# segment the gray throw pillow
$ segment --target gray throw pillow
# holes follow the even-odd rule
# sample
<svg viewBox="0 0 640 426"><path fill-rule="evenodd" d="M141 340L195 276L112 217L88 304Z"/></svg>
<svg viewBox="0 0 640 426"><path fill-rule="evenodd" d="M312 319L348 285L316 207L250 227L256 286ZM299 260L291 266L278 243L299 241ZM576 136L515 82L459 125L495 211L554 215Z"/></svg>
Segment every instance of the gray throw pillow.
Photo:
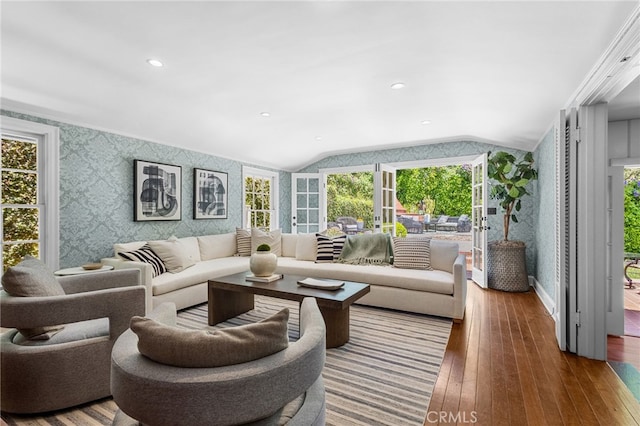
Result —
<svg viewBox="0 0 640 426"><path fill-rule="evenodd" d="M253 324L216 330L189 330L165 325L148 318L135 316L131 319L130 328L139 337L138 348L140 353L156 362L177 367L206 368L238 364L262 358L288 348L288 324L289 310L285 308L273 316Z"/></svg>
<svg viewBox="0 0 640 426"><path fill-rule="evenodd" d="M2 285L4 290L12 296L19 297L40 297L65 295L63 288L56 279L52 271L40 260L29 255L27 255L21 262L14 266L9 268L2 276ZM60 325L24 329L18 328L21 334L28 339L37 340L44 340L48 339L53 335L64 327Z"/></svg>

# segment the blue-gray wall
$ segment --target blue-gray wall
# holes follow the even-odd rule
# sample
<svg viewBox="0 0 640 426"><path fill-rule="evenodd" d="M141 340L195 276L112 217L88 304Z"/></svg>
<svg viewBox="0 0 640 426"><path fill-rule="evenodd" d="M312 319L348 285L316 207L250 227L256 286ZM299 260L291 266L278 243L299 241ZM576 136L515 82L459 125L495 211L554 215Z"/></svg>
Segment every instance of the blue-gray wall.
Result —
<svg viewBox="0 0 640 426"><path fill-rule="evenodd" d="M141 240L164 239L172 235L181 236L213 234L234 231L236 226L241 226L242 208L242 163L224 158L87 128L3 110L0 114L11 117L60 127L60 268L70 267L111 256L113 243ZM133 222L133 163L134 158L182 166L182 221ZM193 220L193 171L194 167L219 171L228 173L228 219ZM290 205L290 174L279 170L280 184L280 224L285 232L289 229ZM210 150L215 154L215 143Z"/></svg>
<svg viewBox="0 0 640 426"><path fill-rule="evenodd" d="M555 225L557 217L556 204L556 159L554 134L556 129L552 128L544 137L534 153L534 157L538 171L538 184L535 196L537 200L537 207L535 229L535 240L538 253L536 269L537 269L536 279L550 298L555 300L555 248L556 244Z"/></svg>
<svg viewBox="0 0 640 426"><path fill-rule="evenodd" d="M460 140L462 141L433 144L414 145L415 146L356 153L342 154L328 157L318 161L300 170L300 172L314 173L320 169L364 165L371 165L375 163L396 163L406 161L445 159L456 157L474 156L488 152L507 151L519 158L523 156L525 152L485 143ZM509 239L525 241L527 247L527 267L529 275L536 275L537 256L536 241L536 218L538 212L536 194L537 182L532 182L530 190L535 195L526 197L522 200L522 209L517 215L519 222L511 224ZM488 234L489 241L498 240L503 238L501 209L496 201L489 199L489 206L497 208L498 215L489 216L488 224L491 228Z"/></svg>

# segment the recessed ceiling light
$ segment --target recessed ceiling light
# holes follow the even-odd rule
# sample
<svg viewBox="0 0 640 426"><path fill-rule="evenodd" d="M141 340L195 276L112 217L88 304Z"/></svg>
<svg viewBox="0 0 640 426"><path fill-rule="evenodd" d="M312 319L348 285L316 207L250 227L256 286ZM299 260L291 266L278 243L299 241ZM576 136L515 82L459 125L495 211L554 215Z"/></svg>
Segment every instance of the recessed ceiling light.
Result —
<svg viewBox="0 0 640 426"><path fill-rule="evenodd" d="M318 136L316 136L315 139L317 141L321 141L322 139L322 137Z"/></svg>
<svg viewBox="0 0 640 426"><path fill-rule="evenodd" d="M404 88L405 87L405 83L401 82L396 82L391 85L391 88L395 90Z"/></svg>
<svg viewBox="0 0 640 426"><path fill-rule="evenodd" d="M431 124L431 121L429 120L425 120L421 121L422 126L423 125L427 125Z"/></svg>
<svg viewBox="0 0 640 426"><path fill-rule="evenodd" d="M155 67L163 67L164 64L160 61L156 59L147 59L147 63Z"/></svg>
<svg viewBox="0 0 640 426"><path fill-rule="evenodd" d="M271 114L269 112L263 111L265 112L261 112L260 115L264 117L270 117Z"/></svg>

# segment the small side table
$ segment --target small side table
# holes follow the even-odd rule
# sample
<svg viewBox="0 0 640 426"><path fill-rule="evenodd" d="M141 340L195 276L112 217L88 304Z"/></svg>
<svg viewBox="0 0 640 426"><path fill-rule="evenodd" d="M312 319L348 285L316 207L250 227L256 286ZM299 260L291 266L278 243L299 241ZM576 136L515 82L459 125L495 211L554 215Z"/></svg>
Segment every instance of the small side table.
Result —
<svg viewBox="0 0 640 426"><path fill-rule="evenodd" d="M114 266L108 265L103 265L101 268L92 270L86 270L81 267L75 267L63 269L54 272L55 275L59 276L76 275L88 273L102 272L112 270Z"/></svg>
<svg viewBox="0 0 640 426"><path fill-rule="evenodd" d="M640 269L640 263L639 265L640 257L640 253L625 253L625 259L627 262L624 269L624 276L627 281L626 287L630 289L634 289L636 287L633 283L633 279L630 278L628 274L628 268Z"/></svg>

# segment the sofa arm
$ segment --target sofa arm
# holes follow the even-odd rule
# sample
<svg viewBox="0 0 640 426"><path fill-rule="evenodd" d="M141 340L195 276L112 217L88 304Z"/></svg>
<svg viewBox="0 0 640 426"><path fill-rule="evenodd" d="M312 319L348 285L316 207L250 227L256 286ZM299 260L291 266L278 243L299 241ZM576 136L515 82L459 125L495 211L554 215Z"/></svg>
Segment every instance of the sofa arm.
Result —
<svg viewBox="0 0 640 426"><path fill-rule="evenodd" d="M115 270L136 268L140 270L140 284L146 288L146 313L150 313L153 308L152 298L153 294L153 285L152 281L153 277L153 267L149 264L142 262L138 262L125 260L114 257L109 258L104 258L100 261L105 265L113 266Z"/></svg>
<svg viewBox="0 0 640 426"><path fill-rule="evenodd" d="M454 308L453 319L460 321L464 318L465 309L466 305L467 287L466 260L466 254L459 254L456 259L453 266L454 284L454 290L453 294L454 300Z"/></svg>
<svg viewBox="0 0 640 426"><path fill-rule="evenodd" d="M63 288L65 294L73 294L85 292L101 290L111 288L134 286L140 285L140 270L125 270L90 273L57 277L58 281Z"/></svg>

